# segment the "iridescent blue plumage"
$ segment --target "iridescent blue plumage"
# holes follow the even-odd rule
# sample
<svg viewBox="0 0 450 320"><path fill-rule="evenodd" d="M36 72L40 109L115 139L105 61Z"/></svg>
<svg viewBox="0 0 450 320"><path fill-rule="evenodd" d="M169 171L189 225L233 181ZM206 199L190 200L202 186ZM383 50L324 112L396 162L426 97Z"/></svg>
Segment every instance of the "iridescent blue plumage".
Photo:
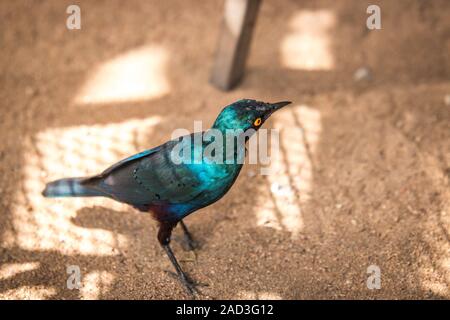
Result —
<svg viewBox="0 0 450 320"><path fill-rule="evenodd" d="M174 264L184 284L191 290L188 283L183 280L184 275L179 268L169 246L170 236L172 228L187 215L220 199L233 185L242 167L245 154L245 144L232 145L231 158L227 152L231 142L224 137L221 143L207 137L219 133L225 137L230 134L234 135L238 138L253 134L273 112L290 103L282 102L271 104L247 99L243 99L225 107L219 115L211 129L200 133L200 145L195 145L196 138L194 134L169 141L155 148L136 154L117 163L98 175L84 178L67 178L48 183L42 195L49 197L79 197L102 196L111 198L131 205L139 210L152 213L153 217L161 223L158 238ZM180 163L173 160L177 150L190 151L190 156ZM222 148L215 148L213 153L204 152L214 144ZM218 157L216 153L226 151Z"/></svg>

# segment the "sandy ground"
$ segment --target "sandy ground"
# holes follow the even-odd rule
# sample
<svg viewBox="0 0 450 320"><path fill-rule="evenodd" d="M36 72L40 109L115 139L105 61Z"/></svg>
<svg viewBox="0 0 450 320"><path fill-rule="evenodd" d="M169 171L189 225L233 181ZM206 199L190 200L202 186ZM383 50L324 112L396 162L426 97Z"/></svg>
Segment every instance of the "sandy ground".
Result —
<svg viewBox="0 0 450 320"><path fill-rule="evenodd" d="M78 1L82 11L82 30L68 31L65 26L67 1L0 1L0 99L1 103L0 150L0 298L73 299L176 299L188 298L176 280L170 275L171 265L156 241L156 224L150 217L113 201L97 199L44 199L39 195L45 183L53 178L96 173L127 155L165 142L175 128L193 129L193 120L201 120L209 127L222 106L242 97L271 101L291 99L294 104L273 117L265 127L281 129L280 156L271 164L274 174L261 176L258 166L247 165L233 188L221 201L188 217L186 222L202 247L195 254L183 251L179 241L181 230L175 229L173 247L185 270L202 285L203 298L298 299L354 298L359 299L448 299L450 295L450 102L444 99L450 92L450 1L374 1L382 8L382 30L368 31L365 26L367 1L264 1L260 12L245 79L239 88L226 94L207 84L224 4L220 1L114 1ZM368 266L377 264L381 271L381 290L369 290L366 285ZM82 286L79 290L67 289L68 267L75 265L80 267ZM371 80L354 81L354 71L367 66L372 72ZM131 78L151 85L137 90Z"/></svg>

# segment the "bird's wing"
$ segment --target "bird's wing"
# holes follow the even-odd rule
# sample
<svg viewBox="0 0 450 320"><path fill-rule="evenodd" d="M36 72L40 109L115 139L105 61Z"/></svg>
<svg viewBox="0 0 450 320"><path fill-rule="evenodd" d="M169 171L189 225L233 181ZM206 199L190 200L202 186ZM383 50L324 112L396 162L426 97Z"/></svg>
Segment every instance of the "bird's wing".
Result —
<svg viewBox="0 0 450 320"><path fill-rule="evenodd" d="M176 164L172 159L171 153L174 147L178 143L169 143L159 152L153 156L143 159L134 170L133 175L135 181L151 195L153 199L153 203L170 203L175 204L189 202L198 196L203 190L205 186L200 179L199 170L201 171L201 164L195 165L195 170L193 170L193 165L189 166L185 164Z"/></svg>
<svg viewBox="0 0 450 320"><path fill-rule="evenodd" d="M91 178L95 180L96 186L106 193L117 200L137 206L152 204L183 203L188 202L198 196L203 190L203 186L199 178L198 172L194 171L184 164L175 164L171 158L171 152L173 148L179 141L177 140L172 140L160 146L140 153L123 160L112 166L98 176Z"/></svg>
<svg viewBox="0 0 450 320"><path fill-rule="evenodd" d="M108 168L99 175L102 176L106 176L115 170L116 170L123 166L128 164L133 161L137 160L152 154L160 150L162 146L158 146L158 147L152 149L146 150L134 155L124 159L116 163Z"/></svg>

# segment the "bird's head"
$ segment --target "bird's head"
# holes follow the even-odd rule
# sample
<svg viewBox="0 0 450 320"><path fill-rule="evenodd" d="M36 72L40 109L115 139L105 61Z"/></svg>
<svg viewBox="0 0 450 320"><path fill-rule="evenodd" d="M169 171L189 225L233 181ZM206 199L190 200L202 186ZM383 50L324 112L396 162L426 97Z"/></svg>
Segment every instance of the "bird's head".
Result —
<svg viewBox="0 0 450 320"><path fill-rule="evenodd" d="M290 101L285 101L274 103L269 103L248 99L241 99L225 107L221 112L214 123L213 128L223 131L228 130L242 130L246 132L251 129L257 131L270 116L273 113L283 107L291 103Z"/></svg>

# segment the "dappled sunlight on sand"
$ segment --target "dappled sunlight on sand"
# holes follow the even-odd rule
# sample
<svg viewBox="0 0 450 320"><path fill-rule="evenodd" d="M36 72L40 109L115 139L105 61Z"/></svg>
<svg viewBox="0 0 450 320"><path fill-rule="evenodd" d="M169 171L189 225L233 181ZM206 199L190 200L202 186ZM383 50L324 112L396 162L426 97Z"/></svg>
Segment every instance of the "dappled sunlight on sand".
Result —
<svg viewBox="0 0 450 320"><path fill-rule="evenodd" d="M114 281L114 275L106 271L95 271L89 273L83 277L83 282L80 291L82 299L91 300L99 299L100 298L109 291L110 287Z"/></svg>
<svg viewBox="0 0 450 320"><path fill-rule="evenodd" d="M27 263L11 263L3 264L0 269L0 280L2 280L10 278L18 274L29 271L35 270L39 267L40 263L38 262L29 262Z"/></svg>
<svg viewBox="0 0 450 320"><path fill-rule="evenodd" d="M283 299L279 294L270 292L261 292L245 291L241 291L239 292L238 292L235 298L235 299L254 300L281 300Z"/></svg>
<svg viewBox="0 0 450 320"><path fill-rule="evenodd" d="M272 202L262 201L267 196L261 195L261 203L266 203L263 207L257 210L257 225L271 227L280 230L287 230L295 237L304 227L301 204L309 200L312 190L313 176L313 155L316 150L322 128L320 112L316 109L303 105L280 110L274 117L274 128L280 130L280 143L278 152L271 162L270 167L271 172L266 176L271 190L265 190L272 195Z"/></svg>
<svg viewBox="0 0 450 320"><path fill-rule="evenodd" d="M433 251L428 252L420 257L422 261L422 265L419 270L419 274L422 288L435 294L441 296L447 296L450 291L450 208L450 204L446 203L441 211L435 218L437 221L432 218L425 224L425 230L423 233L423 237ZM441 235L431 232L437 224L440 228ZM450 199L450 191L446 191L447 195L446 199Z"/></svg>
<svg viewBox="0 0 450 320"><path fill-rule="evenodd" d="M144 47L132 50L100 65L94 72L75 99L75 103L83 104L106 103L117 103L127 101L137 101L158 98L167 94L170 90L170 86L166 74L166 67L168 59L168 52L159 46L146 46Z"/></svg>
<svg viewBox="0 0 450 320"><path fill-rule="evenodd" d="M326 8L322 10L302 10L296 13L289 23L289 32L282 41L280 46L281 54L281 62L284 67L292 69L315 70L332 70L335 64L331 46L332 42L330 31L336 24L336 18L334 13Z"/></svg>
<svg viewBox="0 0 450 320"><path fill-rule="evenodd" d="M0 299L3 300L42 300L50 298L56 294L56 289L42 286L23 286L18 288L5 291L0 294Z"/></svg>
<svg viewBox="0 0 450 320"><path fill-rule="evenodd" d="M46 182L63 177L93 175L101 172L109 166L121 159L144 149L140 146L148 145L147 140L148 135L156 124L160 122L160 117L150 117L142 120L134 119L119 123L105 125L83 126L49 129L38 133L33 139L25 141L23 147L25 164L23 168L23 187L17 194L12 209L14 232L6 235L3 240L5 246L18 246L24 249L33 250L55 250L64 254L81 254L114 255L127 246L127 238L123 235L97 228L83 228L72 223L71 218L75 218L77 210L84 207L98 205L121 211L129 210L128 206L103 198L86 198L46 199L41 194Z"/></svg>

